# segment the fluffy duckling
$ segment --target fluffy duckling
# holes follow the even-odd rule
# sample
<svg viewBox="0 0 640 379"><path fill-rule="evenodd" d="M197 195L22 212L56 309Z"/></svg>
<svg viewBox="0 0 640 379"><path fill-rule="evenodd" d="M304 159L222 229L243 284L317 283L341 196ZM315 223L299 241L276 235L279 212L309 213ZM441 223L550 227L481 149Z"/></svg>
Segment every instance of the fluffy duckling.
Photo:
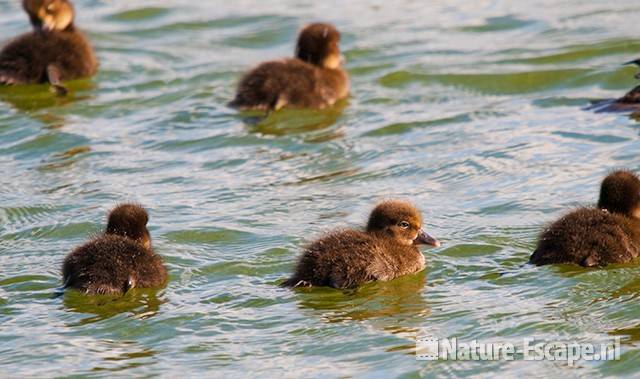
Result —
<svg viewBox="0 0 640 379"><path fill-rule="evenodd" d="M281 285L290 287L305 286L330 286L336 288L351 288L370 281L387 281L405 275L421 271L425 266L425 259L417 245L424 244L437 247L441 244L422 230L422 217L416 208L409 202L396 200L389 200L381 203L375 207L370 215L365 231L355 230L341 230L330 233L312 243L300 257L292 277Z"/></svg>
<svg viewBox="0 0 640 379"><path fill-rule="evenodd" d="M23 0L23 7L29 16L34 30L19 36L8 43L0 52L0 85L50 83L54 92L62 96L68 92L61 82L91 76L96 73L98 64L92 48L86 37L74 27L74 8L69 0Z"/></svg>
<svg viewBox="0 0 640 379"><path fill-rule="evenodd" d="M265 62L245 74L238 85L236 97L228 105L242 110L253 109L269 111L280 109L285 106L297 108L314 108L318 109L333 105L337 101L348 96L349 88L349 80L346 71L342 68L341 57L339 48L340 34L332 24L315 23L307 26L300 32L297 43L295 58Z"/></svg>
<svg viewBox="0 0 640 379"><path fill-rule="evenodd" d="M530 259L530 263L541 265L559 263L572 263L587 267L602 266L612 263L626 263L640 256L640 181L634 172L622 170L609 174L602 182L597 208L580 208L569 213L553 223L540 234L537 248Z"/></svg>
<svg viewBox="0 0 640 379"><path fill-rule="evenodd" d="M167 282L167 272L162 259L152 250L150 234L147 229L148 214L142 207L136 204L122 204L113 209L109 214L107 227L104 233L74 250L65 258L62 269L65 288L73 288L88 294L98 294L121 295L133 287L146 288L162 287Z"/></svg>

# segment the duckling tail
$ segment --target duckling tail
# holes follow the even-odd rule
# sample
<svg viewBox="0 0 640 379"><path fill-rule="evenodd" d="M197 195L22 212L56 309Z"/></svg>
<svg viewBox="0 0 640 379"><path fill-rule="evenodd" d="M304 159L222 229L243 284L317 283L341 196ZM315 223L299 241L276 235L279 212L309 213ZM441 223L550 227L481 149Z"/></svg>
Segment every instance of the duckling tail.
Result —
<svg viewBox="0 0 640 379"><path fill-rule="evenodd" d="M227 103L227 106L231 108L239 109L243 107L241 100L237 97L231 101Z"/></svg>

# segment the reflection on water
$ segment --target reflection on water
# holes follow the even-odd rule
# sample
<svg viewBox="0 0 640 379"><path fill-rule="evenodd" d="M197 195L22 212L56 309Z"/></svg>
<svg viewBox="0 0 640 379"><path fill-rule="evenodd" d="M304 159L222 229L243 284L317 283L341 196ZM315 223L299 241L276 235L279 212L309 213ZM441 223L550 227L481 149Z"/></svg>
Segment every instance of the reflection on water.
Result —
<svg viewBox="0 0 640 379"><path fill-rule="evenodd" d="M430 313L427 304L421 294L426 282L426 275L424 271L417 274L404 277L389 282L371 283L354 290L340 290L325 288L301 288L294 290L298 293L299 301L298 306L304 310L313 310L309 317L316 317L320 320L331 323L338 323L348 321L360 321L375 318L392 318L404 320L412 319L416 322L421 320Z"/></svg>
<svg viewBox="0 0 640 379"><path fill-rule="evenodd" d="M27 113L53 107L64 107L78 101L85 101L91 98L87 93L96 89L96 84L89 79L69 82L68 88L70 92L67 96L57 96L50 91L48 84L16 86L0 86L0 101L10 105L14 110ZM44 119L42 123L47 124Z"/></svg>
<svg viewBox="0 0 640 379"><path fill-rule="evenodd" d="M54 154L53 156L40 166L37 169L43 172L67 168L68 166L72 165L88 153L92 152L90 146L77 146L79 147L74 147L63 152Z"/></svg>
<svg viewBox="0 0 640 379"><path fill-rule="evenodd" d="M82 294L77 291L69 290L65 291L63 298L63 303L66 310L73 312L88 314L93 315L67 326L78 326L102 321L122 313L130 314L133 318L143 319L155 316L160 309L160 306L167 301L157 296L157 290L143 289L134 289L129 291L123 296L87 296Z"/></svg>
<svg viewBox="0 0 640 379"><path fill-rule="evenodd" d="M318 143L325 142L344 136L343 130L336 124L348 104L348 100L341 100L333 106L322 110L308 110L286 109L276 112L272 112L267 115L261 117L257 116L244 118L244 120L252 132L268 136L294 136L299 135L303 136L305 142L314 142Z"/></svg>

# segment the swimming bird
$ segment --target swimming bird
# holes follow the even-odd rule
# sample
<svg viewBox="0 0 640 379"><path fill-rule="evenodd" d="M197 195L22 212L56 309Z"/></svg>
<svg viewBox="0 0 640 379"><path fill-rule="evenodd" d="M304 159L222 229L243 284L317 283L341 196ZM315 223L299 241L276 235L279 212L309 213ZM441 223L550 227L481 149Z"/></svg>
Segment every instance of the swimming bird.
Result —
<svg viewBox="0 0 640 379"><path fill-rule="evenodd" d="M640 105L640 84L628 92L623 96L615 100L612 110L621 110L623 111L636 106ZM624 63L624 65L636 65L640 67L640 59L637 59ZM640 79L640 73L634 75L635 79Z"/></svg>
<svg viewBox="0 0 640 379"><path fill-rule="evenodd" d="M72 3L68 0L23 0L23 7L29 17L34 31L21 35L10 41L0 52L0 85L9 85L50 83L53 91L59 95L65 95L68 91L62 82L69 80L93 76L96 72L98 65L93 49L88 40L74 25L75 12Z"/></svg>
<svg viewBox="0 0 640 379"><path fill-rule="evenodd" d="M538 245L530 259L530 263L541 265L560 263L572 263L587 267L602 266L613 263L627 263L640 256L640 181L635 173L625 170L611 172L602 182L597 207L581 207L565 215L545 229L539 237Z"/></svg>
<svg viewBox="0 0 640 379"><path fill-rule="evenodd" d="M66 288L76 289L86 294L99 294L120 295L135 287L142 288L155 288L164 286L167 280L167 272L162 259L152 250L150 234L147 229L148 214L139 204L122 204L114 208L108 215L108 222L105 232L74 250L65 258L62 269L63 279Z"/></svg>
<svg viewBox="0 0 640 379"><path fill-rule="evenodd" d="M349 81L347 73L342 67L341 56L339 48L340 34L333 25L324 23L314 23L303 28L299 35L295 54L295 58L264 62L248 72L240 80L235 98L228 105L243 110L253 109L267 111L278 110L285 107L321 109L332 105L337 101L348 96L349 90Z"/></svg>
<svg viewBox="0 0 640 379"><path fill-rule="evenodd" d="M423 270L425 266L425 258L417 246L423 244L438 247L440 242L426 233L422 228L422 216L410 202L398 200L387 200L377 205L371 213L365 230L346 229L330 232L309 245L298 260L293 276L281 285L287 287L310 286L328 286L336 288L351 288L370 281L386 281Z"/></svg>

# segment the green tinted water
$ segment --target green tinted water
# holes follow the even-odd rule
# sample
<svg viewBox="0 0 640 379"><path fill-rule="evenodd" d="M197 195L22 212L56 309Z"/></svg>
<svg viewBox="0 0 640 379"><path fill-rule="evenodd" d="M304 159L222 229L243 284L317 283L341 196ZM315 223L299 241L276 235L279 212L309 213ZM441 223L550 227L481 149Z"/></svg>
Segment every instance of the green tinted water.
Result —
<svg viewBox="0 0 640 379"><path fill-rule="evenodd" d="M595 202L600 179L610 169L621 166L640 171L638 124L622 114L595 114L581 109L592 99L618 97L634 84L634 68L619 65L640 55L640 6L625 2L579 1L485 2L253 1L219 2L77 0L78 22L95 42L102 68L94 80L71 83L72 97L54 99L44 85L0 90L0 376L174 377L178 376L345 377L487 376L499 369L502 376L640 376L639 267L632 265L599 270L523 266L534 247L538 229L570 206ZM330 228L363 224L371 205L385 197L411 198L424 212L427 230L445 242L442 248L425 251L428 267L423 273L345 293L327 289L292 291L278 288L304 243ZM318 19L334 22L343 33L343 47L353 86L353 97L328 111L280 111L263 121L243 118L225 106L241 73L260 60L290 55L299 26ZM137 200L150 210L155 249L166 258L172 279L162 291L133 291L121 299L87 298L71 292L54 299L62 257L104 226L104 213L117 202ZM591 343L621 336L623 354L618 362L578 362L574 368L563 363L516 361L509 362L415 361L415 336L419 334L521 344L523 337ZM27 30L27 19L15 1L1 1L3 39Z"/></svg>

